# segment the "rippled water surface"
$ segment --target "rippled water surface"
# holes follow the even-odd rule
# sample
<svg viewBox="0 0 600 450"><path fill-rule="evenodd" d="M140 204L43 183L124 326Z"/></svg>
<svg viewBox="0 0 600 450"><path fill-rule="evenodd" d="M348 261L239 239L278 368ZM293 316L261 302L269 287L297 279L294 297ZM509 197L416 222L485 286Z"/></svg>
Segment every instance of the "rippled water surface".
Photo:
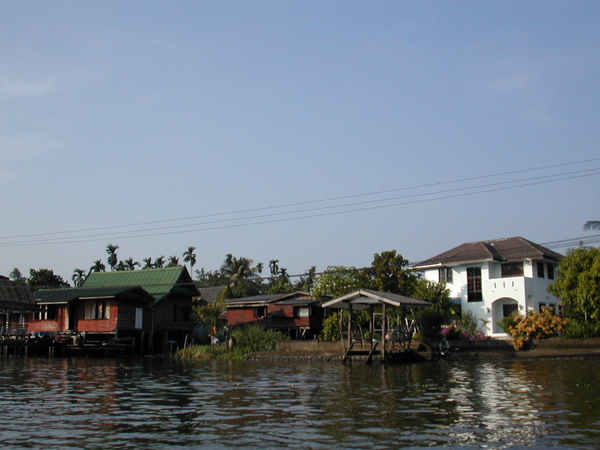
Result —
<svg viewBox="0 0 600 450"><path fill-rule="evenodd" d="M0 360L0 440L2 448L258 448L392 448L421 447L485 448L522 447L600 448L600 360L439 362L394 366L324 363L190 362L156 359L133 360L8 358Z"/></svg>

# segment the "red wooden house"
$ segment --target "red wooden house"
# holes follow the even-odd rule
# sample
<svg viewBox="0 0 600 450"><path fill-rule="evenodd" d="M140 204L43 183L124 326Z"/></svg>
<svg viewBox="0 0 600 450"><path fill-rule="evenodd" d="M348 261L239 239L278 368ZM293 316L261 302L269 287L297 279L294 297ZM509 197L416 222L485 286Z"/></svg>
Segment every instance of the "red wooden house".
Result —
<svg viewBox="0 0 600 450"><path fill-rule="evenodd" d="M322 329L323 319L323 310L319 301L312 298L308 292L296 292L289 294L276 294L262 295L233 299L228 299L226 315L228 326L232 327L250 324L257 324L286 333L292 339L311 339L316 337Z"/></svg>
<svg viewBox="0 0 600 450"><path fill-rule="evenodd" d="M151 304L151 333L152 337L148 343L151 352L165 352L177 347L182 347L190 335L193 327L192 317L192 309L193 301L201 295L186 268L180 266L178 267L125 271L103 272L93 272L87 277L82 286L84 288L108 288L112 287L137 286L141 287L155 298Z"/></svg>
<svg viewBox="0 0 600 450"><path fill-rule="evenodd" d="M151 331L151 306L154 299L150 294L140 287L115 287L111 288L77 288L40 290L35 293L38 308L37 312L30 314L28 321L29 332L54 337L58 334L77 336L76 341L83 339L87 342L94 342L98 343L125 340L129 342L136 342L140 351L144 349L143 344Z"/></svg>

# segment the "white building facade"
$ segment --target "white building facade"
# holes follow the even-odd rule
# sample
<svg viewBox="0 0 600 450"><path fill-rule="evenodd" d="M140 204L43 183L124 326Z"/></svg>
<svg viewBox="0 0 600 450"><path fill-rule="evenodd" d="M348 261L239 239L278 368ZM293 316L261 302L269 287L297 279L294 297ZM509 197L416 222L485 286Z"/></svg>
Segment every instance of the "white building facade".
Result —
<svg viewBox="0 0 600 450"><path fill-rule="evenodd" d="M439 282L445 282L454 301L460 304L462 313L471 312L485 323L487 335L505 335L504 331L498 324L502 319L516 311L524 315L528 311L540 311L543 306L554 307L558 311L560 299L548 293L547 288L556 279L558 264L563 255L520 237L475 242L464 244L420 263L412 268L422 273L424 279Z"/></svg>

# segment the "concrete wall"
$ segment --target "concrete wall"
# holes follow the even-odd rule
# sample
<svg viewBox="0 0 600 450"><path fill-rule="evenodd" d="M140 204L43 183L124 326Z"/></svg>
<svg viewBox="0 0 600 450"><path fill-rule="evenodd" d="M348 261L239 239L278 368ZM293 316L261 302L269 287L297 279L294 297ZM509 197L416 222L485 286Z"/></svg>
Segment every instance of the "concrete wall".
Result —
<svg viewBox="0 0 600 450"><path fill-rule="evenodd" d="M327 341L281 341L277 343L276 352L302 353L325 352L343 352L343 347L342 343L337 341L333 342Z"/></svg>

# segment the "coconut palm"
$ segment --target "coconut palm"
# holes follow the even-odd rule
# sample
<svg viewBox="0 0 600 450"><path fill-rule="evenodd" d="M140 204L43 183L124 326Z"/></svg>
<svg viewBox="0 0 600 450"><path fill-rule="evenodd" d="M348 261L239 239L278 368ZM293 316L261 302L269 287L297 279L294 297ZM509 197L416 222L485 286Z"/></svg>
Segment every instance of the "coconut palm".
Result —
<svg viewBox="0 0 600 450"><path fill-rule="evenodd" d="M116 252L116 251L119 247L118 245L108 244L106 250L109 256L108 255L107 261L113 272L115 270L118 263L118 258Z"/></svg>
<svg viewBox="0 0 600 450"><path fill-rule="evenodd" d="M195 319L199 322L204 324L208 328L208 333L211 338L218 336L220 328L224 325L227 308L227 303L225 298L220 296L214 303L210 303L194 307L194 313ZM211 339L211 347L213 344L213 339Z"/></svg>
<svg viewBox="0 0 600 450"><path fill-rule="evenodd" d="M252 267L253 260L247 258L241 257L239 259L229 254L226 257L225 262L221 268L221 274L228 279L227 287L223 292L223 298L241 297L253 295L260 293L260 289L256 267Z"/></svg>
<svg viewBox="0 0 600 450"><path fill-rule="evenodd" d="M195 265L196 261L196 255L194 252L196 248L197 247L191 246L189 246L187 250L183 253L183 259L185 263L189 263L190 265L190 274L193 274L193 266Z"/></svg>
<svg viewBox="0 0 600 450"><path fill-rule="evenodd" d="M125 268L125 270L135 270L136 266L139 267L140 267L140 263L136 261L134 261L132 257L130 257L123 261Z"/></svg>
<svg viewBox="0 0 600 450"><path fill-rule="evenodd" d="M85 280L86 276L85 271L79 268L75 268L72 277L72 279L75 287L80 287L83 283Z"/></svg>
<svg viewBox="0 0 600 450"><path fill-rule="evenodd" d="M143 269L150 269L154 267L154 263L152 262L152 258L150 257L143 259L144 265Z"/></svg>
<svg viewBox="0 0 600 450"><path fill-rule="evenodd" d="M165 264L165 257L163 256L161 256L157 258L156 259L153 266L155 268L163 268Z"/></svg>
<svg viewBox="0 0 600 450"><path fill-rule="evenodd" d="M168 262L166 267L178 267L179 265L179 257L175 256L171 256L168 258Z"/></svg>
<svg viewBox="0 0 600 450"><path fill-rule="evenodd" d="M100 259L97 259L93 264L90 269L90 271L95 272L104 272L106 271L106 267L102 262Z"/></svg>

